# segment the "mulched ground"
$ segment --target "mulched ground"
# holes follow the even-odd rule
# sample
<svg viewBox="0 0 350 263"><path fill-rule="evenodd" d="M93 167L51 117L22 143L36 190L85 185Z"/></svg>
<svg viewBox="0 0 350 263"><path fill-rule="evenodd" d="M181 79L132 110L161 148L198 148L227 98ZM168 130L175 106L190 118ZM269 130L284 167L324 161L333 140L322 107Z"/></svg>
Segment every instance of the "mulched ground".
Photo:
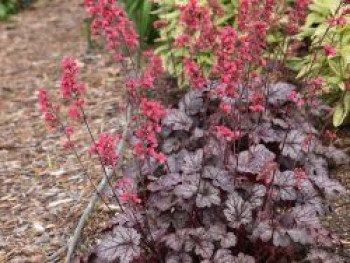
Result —
<svg viewBox="0 0 350 263"><path fill-rule="evenodd" d="M123 106L123 88L120 83L123 75L118 67L111 63L108 55L100 51L89 52L84 34L84 21L87 16L80 0L39 0L35 5L6 22L0 23L0 262L35 262L40 263L66 244L92 192L88 182L81 173L73 155L63 151L61 137L48 132L42 119L37 104L36 93L39 88L48 88L53 92L53 99L59 99L60 62L65 55L73 55L78 59L83 72L81 77L89 86L87 94L87 109L94 134L110 129L119 130L121 126L118 110ZM350 193L341 201L347 204L337 209L337 214L326 221L341 237L345 245L350 243ZM100 230L104 228L107 222L103 206L99 206L87 225L78 251L87 251ZM89 147L87 133L77 125L76 139L85 164L96 183L100 180L99 166L90 160L87 152ZM339 170L335 175L350 187L349 167ZM350 147L348 133L340 143L343 147ZM58 260L63 263L64 253Z"/></svg>
<svg viewBox="0 0 350 263"><path fill-rule="evenodd" d="M78 59L82 70L82 78L89 86L86 97L88 102L87 109L93 131L96 134L104 130L121 129L118 113L118 109L123 106L122 98L123 88L120 84L120 69L110 62L109 56L100 51L92 52L88 50L84 30L84 20L87 16L81 0L39 0L34 6L7 21L0 24L0 175L0 262L40 262L66 244L91 194L91 188L79 169L73 155L63 150L61 137L50 133L45 126L37 104L37 90L44 87L51 91L54 99L59 99L60 62L65 55L72 55ZM75 137L79 145L85 145L78 149L84 157L84 163L97 184L100 179L99 166L90 160L87 153L90 143L85 130L76 125L77 133ZM106 220L101 220L93 224L103 226Z"/></svg>

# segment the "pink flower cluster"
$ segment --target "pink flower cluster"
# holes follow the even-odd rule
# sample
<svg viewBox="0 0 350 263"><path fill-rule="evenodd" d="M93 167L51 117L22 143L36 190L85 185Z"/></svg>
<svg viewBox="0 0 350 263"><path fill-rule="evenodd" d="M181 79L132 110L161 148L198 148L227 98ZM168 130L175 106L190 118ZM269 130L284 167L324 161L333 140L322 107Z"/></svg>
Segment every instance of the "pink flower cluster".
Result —
<svg viewBox="0 0 350 263"><path fill-rule="evenodd" d="M76 61L72 58L68 57L62 60L63 74L61 84L61 92L63 99L67 100L69 107L67 112L67 116L74 120L80 119L84 105L84 100L82 96L87 87L83 84L79 84L76 80L76 78L80 71ZM54 130L58 130L62 132L66 137L66 141L63 143L63 147L69 149L73 148L75 145L71 137L74 132L74 128L65 123L61 120L60 111L60 104L51 103L46 90L39 90L38 99L41 111L43 112L45 120L48 124L50 129Z"/></svg>
<svg viewBox="0 0 350 263"><path fill-rule="evenodd" d="M126 86L130 96L135 100L141 100L144 95L143 92L146 90L152 89L155 87L155 83L158 76L164 72L164 68L163 67L161 58L153 53L153 51L145 51L144 54L147 59L147 65L146 69L141 76L136 76L138 77L127 79Z"/></svg>
<svg viewBox="0 0 350 263"><path fill-rule="evenodd" d="M78 84L76 81L76 77L80 72L80 70L77 64L76 60L70 57L67 57L62 61L63 75L61 82L61 87L62 95L64 99L72 99L72 97L76 97L82 95L86 89L86 88L85 84Z"/></svg>
<svg viewBox="0 0 350 263"><path fill-rule="evenodd" d="M144 98L141 102L140 107L143 116L147 117L147 121L134 133L136 137L139 141L134 147L135 152L140 159L144 159L148 155L153 157L160 163L164 163L168 158L161 152L156 151L157 146L158 148L157 135L155 135L161 131L161 127L159 123L162 117L166 114L164 109L160 103L155 101L150 101Z"/></svg>
<svg viewBox="0 0 350 263"><path fill-rule="evenodd" d="M286 26L286 29L289 34L293 35L297 33L302 25L305 23L306 18L308 14L308 10L309 6L312 2L312 0L295 0L294 7L293 9L289 10L289 21Z"/></svg>
<svg viewBox="0 0 350 263"><path fill-rule="evenodd" d="M132 181L128 178L122 178L124 179L120 179L116 184L117 189L121 190L122 192L122 194L120 196L120 200L124 203L130 203L130 202L139 204L140 202L141 204L141 200L136 193L133 193L133 186Z"/></svg>
<svg viewBox="0 0 350 263"><path fill-rule="evenodd" d="M205 77L204 79L203 73L201 69L193 60L187 58L183 60L184 68L184 69L188 79L189 79L191 87L197 89L202 89L204 86L206 82Z"/></svg>
<svg viewBox="0 0 350 263"><path fill-rule="evenodd" d="M47 123L48 123L50 128L53 129L57 128L58 122L58 118L57 113L59 109L59 106L57 105L52 105L48 97L48 94L46 90L42 89L40 89L38 95L38 99L41 112L44 114L44 118Z"/></svg>
<svg viewBox="0 0 350 263"><path fill-rule="evenodd" d="M103 165L114 166L117 164L119 156L117 151L116 146L117 141L121 139L120 136L116 136L109 134L101 134L99 135L99 139L98 141L94 143L90 150L90 154L97 154L100 160Z"/></svg>
<svg viewBox="0 0 350 263"><path fill-rule="evenodd" d="M118 7L115 0L85 0L85 4L90 14L90 16L94 18L92 25L92 33L96 36L102 34L105 36L109 49L115 53L115 58L120 59L122 58L118 51L123 46L131 50L135 50L139 45L139 38L134 26L133 22L129 19L124 9Z"/></svg>
<svg viewBox="0 0 350 263"><path fill-rule="evenodd" d="M347 24L347 21L346 17L342 16L338 17L333 17L328 20L328 22L330 25L330 26L334 27L339 26L343 26Z"/></svg>
<svg viewBox="0 0 350 263"><path fill-rule="evenodd" d="M324 48L324 49L326 56L331 57L336 56L337 53L335 48L333 46L329 45L325 45Z"/></svg>
<svg viewBox="0 0 350 263"><path fill-rule="evenodd" d="M63 74L61 82L61 90L63 98L69 101L70 103L68 112L68 116L72 119L76 120L81 117L81 111L84 107L85 103L82 96L86 89L86 84L78 84L76 80L77 75L80 73L80 70L75 59L68 57L63 60L62 64L63 70Z"/></svg>
<svg viewBox="0 0 350 263"><path fill-rule="evenodd" d="M225 140L229 142L238 140L241 136L241 135L240 131L233 131L225 126L216 126L216 130L218 135L224 138Z"/></svg>

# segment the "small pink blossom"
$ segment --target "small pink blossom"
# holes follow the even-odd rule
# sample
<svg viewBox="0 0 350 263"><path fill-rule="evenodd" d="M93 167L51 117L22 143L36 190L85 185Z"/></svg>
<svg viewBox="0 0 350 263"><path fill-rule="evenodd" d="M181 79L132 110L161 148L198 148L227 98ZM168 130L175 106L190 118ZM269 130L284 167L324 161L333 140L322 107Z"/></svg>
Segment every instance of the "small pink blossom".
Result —
<svg viewBox="0 0 350 263"><path fill-rule="evenodd" d="M47 91L43 89L41 89L40 91L39 89L38 98L39 104L42 112L46 112L48 111L50 107L50 103L48 98Z"/></svg>
<svg viewBox="0 0 350 263"><path fill-rule="evenodd" d="M336 50L333 46L329 45L326 45L325 44L324 49L326 56L331 57L332 57L336 55Z"/></svg>
<svg viewBox="0 0 350 263"><path fill-rule="evenodd" d="M331 140L335 140L337 137L336 133L329 130L327 130L324 132L324 136L328 139Z"/></svg>
<svg viewBox="0 0 350 263"><path fill-rule="evenodd" d="M256 105L249 106L249 109L253 112L264 112L265 108L263 105L258 104Z"/></svg>
<svg viewBox="0 0 350 263"><path fill-rule="evenodd" d="M338 17L334 17L329 19L328 22L330 25L334 27L339 25L342 26L347 24L347 20L346 17L342 16Z"/></svg>
<svg viewBox="0 0 350 263"><path fill-rule="evenodd" d="M168 25L168 22L165 20L158 20L154 22L153 21L153 26L155 29L159 29L164 27Z"/></svg>
<svg viewBox="0 0 350 263"><path fill-rule="evenodd" d="M233 131L228 128L225 126L215 126L217 133L228 141L234 141L240 138L241 134L239 131Z"/></svg>
<svg viewBox="0 0 350 263"><path fill-rule="evenodd" d="M116 149L116 145L117 137L113 135L109 134L100 134L99 136L99 140L92 146L90 150L90 154L97 154L99 158L103 165L108 165L112 166L116 165L118 161L119 155Z"/></svg>
<svg viewBox="0 0 350 263"><path fill-rule="evenodd" d="M220 105L220 109L227 114L230 114L232 109L232 108L231 104L222 102Z"/></svg>

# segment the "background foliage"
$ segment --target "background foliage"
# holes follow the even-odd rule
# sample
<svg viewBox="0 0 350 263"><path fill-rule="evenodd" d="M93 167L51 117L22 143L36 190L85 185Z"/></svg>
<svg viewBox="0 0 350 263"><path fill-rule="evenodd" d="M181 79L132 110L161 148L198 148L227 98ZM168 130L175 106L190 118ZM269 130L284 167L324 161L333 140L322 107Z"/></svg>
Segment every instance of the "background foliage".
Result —
<svg viewBox="0 0 350 263"><path fill-rule="evenodd" d="M1 0L0 3L0 19L4 19L8 17L10 14L14 14L15 13L20 9L30 4L34 0Z"/></svg>
<svg viewBox="0 0 350 263"><path fill-rule="evenodd" d="M339 126L345 122L350 111L349 78L349 67L350 59L349 55L350 39L349 23L343 26L338 26L329 28L329 18L337 12L341 15L345 13L345 17L350 18L348 12L350 5L346 3L339 11L337 8L340 4L340 0L314 0L310 7L306 22L299 34L286 37L280 25L288 24L288 19L282 15L278 20L280 24L269 30L268 41L269 45L266 50L266 57L278 53L280 48L284 50L291 49L292 45L301 47L293 56L289 56L286 62L289 69L296 72L297 78L305 77L306 72L311 70L310 77L321 76L324 83L323 87L326 101L335 108L333 119L334 126ZM159 29L160 36L156 41L157 47L155 52L161 55L169 72L178 78L180 87L185 87L187 84L184 76L184 72L182 62L183 58L189 57L189 50L185 47L175 47L174 42L183 32L179 19L180 11L178 6L189 1L184 0L180 1L170 0L156 0L157 6L154 13L158 15L159 19L167 23ZM235 25L238 4L237 0L225 1L220 1L225 15L216 21L217 25L223 27L227 25ZM207 74L213 64L214 55L210 52L204 52L192 57ZM337 51L337 55L330 57L326 57L322 47L325 45L331 45L335 47ZM210 5L210 1L202 0L201 5ZM289 8L293 8L295 1L288 1ZM326 30L330 32L325 39L322 38ZM319 52L314 62L313 51ZM289 10L281 10L281 13Z"/></svg>

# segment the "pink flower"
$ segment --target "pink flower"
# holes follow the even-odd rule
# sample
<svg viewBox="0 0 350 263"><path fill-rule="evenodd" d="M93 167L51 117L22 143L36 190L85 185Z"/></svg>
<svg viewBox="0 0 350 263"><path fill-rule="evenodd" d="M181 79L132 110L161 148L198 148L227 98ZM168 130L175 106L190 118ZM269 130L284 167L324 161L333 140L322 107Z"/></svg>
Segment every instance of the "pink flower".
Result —
<svg viewBox="0 0 350 263"><path fill-rule="evenodd" d="M61 89L62 95L64 99L71 99L73 95L79 95L85 90L85 86L81 86L76 83L76 76L79 74L80 70L76 62L73 58L69 57L65 57L62 62L63 72L63 76L61 82Z"/></svg>
<svg viewBox="0 0 350 263"><path fill-rule="evenodd" d="M340 25L345 25L347 24L347 20L346 17L342 16L338 17L334 17L329 19L328 22L330 25L334 27Z"/></svg>
<svg viewBox="0 0 350 263"><path fill-rule="evenodd" d="M106 40L108 48L117 54L119 48L126 47L131 50L134 50L139 47L139 37L135 29L134 24L128 17L125 11L117 6L117 2L114 0L103 1L99 0L85 0L85 5L89 12L90 16L94 18L94 20L91 27L93 35L98 35L103 34Z"/></svg>
<svg viewBox="0 0 350 263"><path fill-rule="evenodd" d="M48 111L50 107L50 103L48 98L47 91L43 89L41 89L40 91L39 89L38 99L40 107L42 112L46 112Z"/></svg>
<svg viewBox="0 0 350 263"><path fill-rule="evenodd" d="M176 47L183 47L187 45L190 41L190 37L186 34L184 34L180 35L176 40L175 38L174 45Z"/></svg>
<svg viewBox="0 0 350 263"><path fill-rule="evenodd" d="M66 140L62 145L64 149L70 150L74 148L75 147L75 143L71 140Z"/></svg>
<svg viewBox="0 0 350 263"><path fill-rule="evenodd" d="M305 100L303 99L299 93L293 91L292 93L291 91L290 97L291 101L295 102L299 108L303 106L305 104Z"/></svg>
<svg viewBox="0 0 350 263"><path fill-rule="evenodd" d="M228 141L234 141L240 138L241 133L238 131L233 131L228 128L225 126L216 126L217 133Z"/></svg>
<svg viewBox="0 0 350 263"><path fill-rule="evenodd" d="M163 164L167 161L167 156L164 154L160 152L158 154L157 152L154 156L158 163Z"/></svg>
<svg viewBox="0 0 350 263"><path fill-rule="evenodd" d="M90 154L96 154L100 157L99 158L103 165L108 165L112 166L116 165L118 161L119 155L116 149L116 145L117 137L113 135L107 134L100 134L99 136L99 140L92 146L90 150Z"/></svg>
<svg viewBox="0 0 350 263"><path fill-rule="evenodd" d="M132 182L130 178L123 178L117 181L119 182L116 183L116 187L120 189L128 188L132 187Z"/></svg>
<svg viewBox="0 0 350 263"><path fill-rule="evenodd" d="M143 98L140 105L141 110L144 116L145 116L151 120L157 122L166 114L163 107L159 102L155 101L149 101L148 99L144 98Z"/></svg>
<svg viewBox="0 0 350 263"><path fill-rule="evenodd" d="M162 28L168 25L168 22L165 20L158 20L154 22L153 23L153 27L156 29Z"/></svg>
<svg viewBox="0 0 350 263"><path fill-rule="evenodd" d="M73 101L70 106L67 113L70 118L74 120L77 120L81 118L81 110L84 104L84 101L79 100L77 101Z"/></svg>
<svg viewBox="0 0 350 263"><path fill-rule="evenodd" d="M137 196L138 195L130 192L124 192L120 197L121 201L125 203L132 202L139 204L143 201Z"/></svg>
<svg viewBox="0 0 350 263"><path fill-rule="evenodd" d="M231 104L222 102L220 105L220 109L227 114L230 114L232 109L232 108Z"/></svg>
<svg viewBox="0 0 350 263"><path fill-rule="evenodd" d="M64 133L65 131L65 135L66 134L69 136L73 134L74 132L74 128L69 126L67 128L66 126Z"/></svg>
<svg viewBox="0 0 350 263"><path fill-rule="evenodd" d="M264 112L265 108L264 106L258 104L256 105L249 106L249 109L253 112Z"/></svg>
<svg viewBox="0 0 350 263"><path fill-rule="evenodd" d="M206 82L201 69L194 61L187 58L185 58L183 63L184 63L185 72L187 75L189 80L192 87L196 89L200 89L204 88Z"/></svg>
<svg viewBox="0 0 350 263"><path fill-rule="evenodd" d="M324 48L324 49L326 56L331 57L331 56L335 56L336 54L336 50L333 46L329 45L325 45Z"/></svg>
<svg viewBox="0 0 350 263"><path fill-rule="evenodd" d="M327 130L324 132L324 136L330 140L335 140L337 137L336 133L333 132L329 130Z"/></svg>

